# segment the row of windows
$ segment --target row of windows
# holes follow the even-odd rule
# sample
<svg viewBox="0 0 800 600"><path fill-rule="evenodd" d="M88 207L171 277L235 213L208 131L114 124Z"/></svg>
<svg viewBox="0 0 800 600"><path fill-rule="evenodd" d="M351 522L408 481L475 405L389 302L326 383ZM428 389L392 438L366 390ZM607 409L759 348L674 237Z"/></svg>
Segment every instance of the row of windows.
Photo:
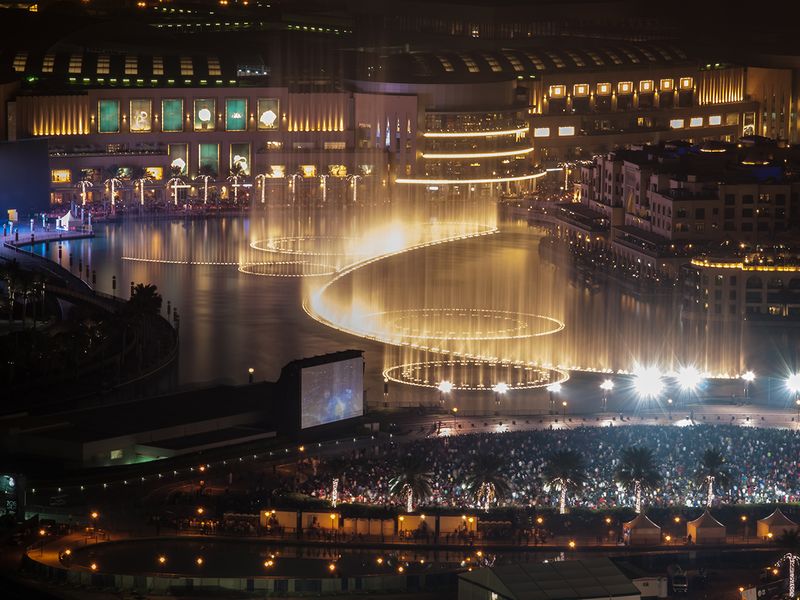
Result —
<svg viewBox="0 0 800 600"><path fill-rule="evenodd" d="M72 53L68 61L68 73L73 74L81 74L85 68L90 66L81 53ZM129 75L139 75L140 58L136 55L127 54L124 59L124 74ZM101 54L96 57L95 74L100 75L106 75L110 73L111 58L110 54ZM16 52L12 65L15 72L24 73L28 66L29 53L25 51ZM184 76L194 76L194 65L193 58L184 56L179 58L180 74ZM206 58L209 76L222 76L220 60L215 57ZM52 53L46 53L42 60L42 73L52 73L56 56ZM152 75L164 75L164 57L155 55L152 59Z"/></svg>
<svg viewBox="0 0 800 600"><path fill-rule="evenodd" d="M217 115L216 99L193 99L193 114L184 114L184 99L174 98L162 99L160 114L153 114L152 100L148 99L133 99L129 101L129 110L127 116L121 113L121 104L119 99L101 99L98 103L98 133L120 133L122 122L128 121L128 130L133 133L150 133L156 129L156 125L160 120L160 132L182 132L186 129L197 131L215 131L218 122L224 117L224 131L246 131L250 122L257 120L256 129L261 130L275 130L279 128L279 98L258 98L256 115L248 113L248 100L244 98L229 98L225 100L224 115Z"/></svg>
<svg viewBox="0 0 800 600"><path fill-rule="evenodd" d="M562 98L567 96L567 86L562 84L548 86L549 98ZM579 83L572 86L572 95L576 97L586 97L590 95L591 86L587 83ZM624 95L634 93L634 81L621 81L616 84L616 93ZM599 96L611 95L614 88L611 83L605 82L595 84L595 94ZM643 80L638 82L638 89L640 93L651 93L656 91L655 80ZM675 82L670 77L659 80L659 91L664 92L675 91ZM679 90L688 91L693 89L694 82L692 77L681 77L679 81Z"/></svg>
<svg viewBox="0 0 800 600"><path fill-rule="evenodd" d="M669 123L671 129L681 129L686 127L686 119L680 118L671 119ZM688 127L692 128L704 126L705 122L704 117L690 117ZM713 115L708 117L707 126L718 126L722 125L722 115Z"/></svg>

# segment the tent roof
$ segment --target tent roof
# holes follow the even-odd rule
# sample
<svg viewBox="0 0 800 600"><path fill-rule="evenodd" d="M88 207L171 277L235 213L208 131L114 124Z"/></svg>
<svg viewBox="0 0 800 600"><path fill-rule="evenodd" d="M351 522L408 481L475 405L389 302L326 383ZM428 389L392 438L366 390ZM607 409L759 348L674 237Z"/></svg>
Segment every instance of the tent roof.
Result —
<svg viewBox="0 0 800 600"><path fill-rule="evenodd" d="M697 519L691 521L686 525L690 525L698 529L723 529L726 527L712 516L707 508L702 515Z"/></svg>
<svg viewBox="0 0 800 600"><path fill-rule="evenodd" d="M633 530L654 530L661 531L661 527L656 524L643 513L639 513L635 518L628 522L624 523L625 528Z"/></svg>
<svg viewBox="0 0 800 600"><path fill-rule="evenodd" d="M459 575L460 579L473 583L513 600L576 600L594 598L611 598L623 596L639 595L639 591L609 558L591 559L542 563L527 563L503 565L481 569Z"/></svg>
<svg viewBox="0 0 800 600"><path fill-rule="evenodd" d="M779 507L774 512L768 516L758 520L758 523L763 523L772 526L780 526L797 527L797 524L792 521L782 513Z"/></svg>

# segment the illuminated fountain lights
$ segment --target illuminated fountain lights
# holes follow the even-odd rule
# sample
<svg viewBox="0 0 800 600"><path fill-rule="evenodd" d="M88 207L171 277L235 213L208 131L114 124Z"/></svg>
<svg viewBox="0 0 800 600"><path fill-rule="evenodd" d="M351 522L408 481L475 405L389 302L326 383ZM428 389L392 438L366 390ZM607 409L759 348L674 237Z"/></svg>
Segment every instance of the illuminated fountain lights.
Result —
<svg viewBox="0 0 800 600"><path fill-rule="evenodd" d="M509 391L547 387L555 383L563 383L569 379L568 371L547 367L495 362L468 360L433 360L395 365L384 370L383 376L390 381L413 386L438 389L444 377L453 385L448 391L490 391L498 393L505 393ZM501 392L498 387L497 380L504 382Z"/></svg>
<svg viewBox="0 0 800 600"><path fill-rule="evenodd" d="M554 334L564 329L564 323L554 318L542 315L491 309L465 308L427 308L378 312L360 315L354 327L358 328L362 336L396 345L423 344L433 340L445 341L450 340L467 340L471 341L521 339Z"/></svg>

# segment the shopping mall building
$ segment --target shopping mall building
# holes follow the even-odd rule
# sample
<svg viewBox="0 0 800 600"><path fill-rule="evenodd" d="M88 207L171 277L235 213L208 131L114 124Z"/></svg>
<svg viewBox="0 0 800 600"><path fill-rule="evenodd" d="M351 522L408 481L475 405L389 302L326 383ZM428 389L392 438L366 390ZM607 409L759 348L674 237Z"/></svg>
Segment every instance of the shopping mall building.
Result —
<svg viewBox="0 0 800 600"><path fill-rule="evenodd" d="M353 187L395 195L414 193L524 193L533 189L545 169L633 143L656 143L672 139L731 141L752 133L792 141L798 136L792 69L703 62L672 43L542 38L490 50L418 50L408 47L384 51L341 49L343 70L335 86L275 85L268 59L196 52L183 54L63 47L42 51L21 47L0 53L0 72L7 73L0 91L0 139L47 138L52 203L96 202L110 194L102 182L117 174L117 201L169 201L166 182L177 173L186 182L180 197L201 195L198 176L210 175L220 199L232 196L228 177L232 169L251 182L243 193L283 198L289 193L319 200L320 187L347 199ZM76 187L84 179L94 187Z"/></svg>

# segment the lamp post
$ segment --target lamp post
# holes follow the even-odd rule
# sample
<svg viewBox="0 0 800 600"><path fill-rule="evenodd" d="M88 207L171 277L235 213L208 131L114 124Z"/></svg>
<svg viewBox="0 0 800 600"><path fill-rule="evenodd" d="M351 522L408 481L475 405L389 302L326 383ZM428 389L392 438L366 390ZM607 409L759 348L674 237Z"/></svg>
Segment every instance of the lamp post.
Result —
<svg viewBox="0 0 800 600"><path fill-rule="evenodd" d="M746 542L748 538L748 519L746 515L741 515L740 520L742 521L744 529L744 538Z"/></svg>
<svg viewBox="0 0 800 600"><path fill-rule="evenodd" d="M562 387L560 383L556 382L549 384L546 388L549 394L550 408L550 414L556 414L555 405L555 396L561 391Z"/></svg>
<svg viewBox="0 0 800 600"><path fill-rule="evenodd" d="M440 405L444 406L445 399L445 395L449 395L452 391L454 386L450 381L446 380L442 380L437 386L439 393L439 399Z"/></svg>
<svg viewBox="0 0 800 600"><path fill-rule="evenodd" d="M499 406L501 402L501 397L505 395L509 389L509 385L503 382L499 382L492 387L494 395L496 406Z"/></svg>
<svg viewBox="0 0 800 600"><path fill-rule="evenodd" d="M254 369L255 368L252 367L248 368L248 381L251 385L254 381Z"/></svg>
<svg viewBox="0 0 800 600"><path fill-rule="evenodd" d="M454 432L457 428L457 423L458 407L453 407L452 410L454 420L453 422L453 426Z"/></svg>
<svg viewBox="0 0 800 600"><path fill-rule="evenodd" d="M614 382L610 379L605 379L600 385L603 395L602 396L602 412L607 412L607 401L609 393L614 389Z"/></svg>
<svg viewBox="0 0 800 600"><path fill-rule="evenodd" d="M568 404L566 400L564 400L563 402L562 400L563 413L563 417L566 418L567 412L567 408Z"/></svg>
<svg viewBox="0 0 800 600"><path fill-rule="evenodd" d="M795 399L795 403L798 411L798 415L800 415L800 373L794 373L787 377L786 382L786 386L789 391L794 395Z"/></svg>
<svg viewBox="0 0 800 600"><path fill-rule="evenodd" d="M749 402L750 389L752 382L756 379L756 375L751 369L741 375L741 378L744 382L743 390L744 392L745 401Z"/></svg>

